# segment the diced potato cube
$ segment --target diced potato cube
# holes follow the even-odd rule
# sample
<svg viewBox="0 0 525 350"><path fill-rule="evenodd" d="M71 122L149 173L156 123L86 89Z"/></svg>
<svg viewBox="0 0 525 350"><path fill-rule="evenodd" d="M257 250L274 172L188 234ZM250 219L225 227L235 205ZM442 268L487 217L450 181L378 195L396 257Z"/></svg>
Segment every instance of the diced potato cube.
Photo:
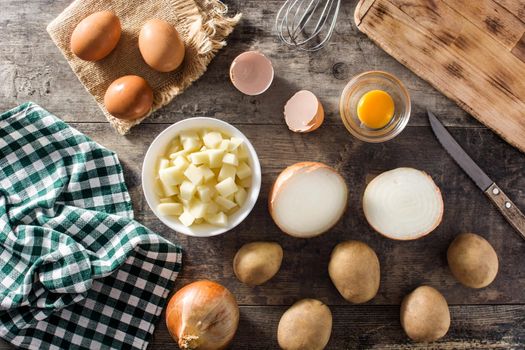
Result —
<svg viewBox="0 0 525 350"><path fill-rule="evenodd" d="M235 137L231 137L230 140L229 148L228 149L229 151L233 151L237 149L243 142L244 141L240 138Z"/></svg>
<svg viewBox="0 0 525 350"><path fill-rule="evenodd" d="M181 199L189 201L191 200L196 191L196 187L192 182L188 181L184 181L180 186L180 195Z"/></svg>
<svg viewBox="0 0 525 350"><path fill-rule="evenodd" d="M218 147L218 149L220 149L226 151L229 149L230 145L230 141L226 139L223 139Z"/></svg>
<svg viewBox="0 0 525 350"><path fill-rule="evenodd" d="M189 152L189 150L182 150L177 152L169 154L169 158L173 160L174 159L178 158L180 156L186 156Z"/></svg>
<svg viewBox="0 0 525 350"><path fill-rule="evenodd" d="M160 178L156 178L154 184L154 190L156 194L160 197L164 197L165 196L163 188L163 184Z"/></svg>
<svg viewBox="0 0 525 350"><path fill-rule="evenodd" d="M204 219L209 223L213 225L224 227L227 226L228 222L228 217L223 212L219 212L219 213L212 215L206 215Z"/></svg>
<svg viewBox="0 0 525 350"><path fill-rule="evenodd" d="M214 172L206 166L204 164L197 168L199 168L204 178L204 182L206 182L212 180L215 176Z"/></svg>
<svg viewBox="0 0 525 350"><path fill-rule="evenodd" d="M250 187L252 183L252 178L250 177L248 177L238 181L237 184L242 187L244 188L248 188Z"/></svg>
<svg viewBox="0 0 525 350"><path fill-rule="evenodd" d="M215 149L210 149L206 151L204 151L208 153L209 159L209 167L213 169L214 168L219 168L222 164L222 160L224 155L224 151L223 150Z"/></svg>
<svg viewBox="0 0 525 350"><path fill-rule="evenodd" d="M184 150L191 151L198 150L202 145L201 141L197 138L197 139L192 138L188 138L184 140L182 140L182 143Z"/></svg>
<svg viewBox="0 0 525 350"><path fill-rule="evenodd" d="M163 190L164 196L169 197L176 195L179 193L179 189L178 186L174 186L166 185L161 181L161 185Z"/></svg>
<svg viewBox="0 0 525 350"><path fill-rule="evenodd" d="M245 160L249 159L249 155L246 149L246 146L244 145L239 145L239 147L237 149L237 156L239 160Z"/></svg>
<svg viewBox="0 0 525 350"><path fill-rule="evenodd" d="M189 155L189 157L192 163L196 165L201 164L209 163L209 156L207 152L205 151L199 151L201 152L196 152Z"/></svg>
<svg viewBox="0 0 525 350"><path fill-rule="evenodd" d="M240 162L237 168L236 174L239 179L242 180L250 176L251 176L252 172L250 167L244 162Z"/></svg>
<svg viewBox="0 0 525 350"><path fill-rule="evenodd" d="M243 188L242 187L238 189L234 196L235 200L236 203L240 206L241 206L245 203L247 196L247 191Z"/></svg>
<svg viewBox="0 0 525 350"><path fill-rule="evenodd" d="M177 197L180 202L180 204L181 202L184 208L189 208L191 205L191 199L189 200L183 199L180 194Z"/></svg>
<svg viewBox="0 0 525 350"><path fill-rule="evenodd" d="M183 212L183 208L182 204L178 203L160 203L157 207L158 211L163 215L170 216L177 216L182 214Z"/></svg>
<svg viewBox="0 0 525 350"><path fill-rule="evenodd" d="M207 148L211 149L213 148L217 148L220 144L222 141L222 135L218 132L208 132L210 133L206 133L203 137L203 141Z"/></svg>
<svg viewBox="0 0 525 350"><path fill-rule="evenodd" d="M229 177L224 180L218 183L215 187L216 190L224 197L225 197L236 192L238 188L233 178Z"/></svg>
<svg viewBox="0 0 525 350"><path fill-rule="evenodd" d="M197 200L192 203L192 204L189 209L191 215L197 219L202 218L206 215L207 211L207 204Z"/></svg>
<svg viewBox="0 0 525 350"><path fill-rule="evenodd" d="M221 169L217 177L217 179L219 182L225 180L226 178L230 178L235 179L236 171L236 170L235 166L228 164L224 164L221 168Z"/></svg>
<svg viewBox="0 0 525 350"><path fill-rule="evenodd" d="M238 159L236 155L232 153L226 153L223 158L223 160L222 160L224 164L229 164L235 166L236 166L239 164Z"/></svg>
<svg viewBox="0 0 525 350"><path fill-rule="evenodd" d="M214 193L214 191L211 187L204 185L202 185L197 187L197 192L199 197L201 201L206 203L211 201Z"/></svg>
<svg viewBox="0 0 525 350"><path fill-rule="evenodd" d="M207 210L207 214L214 214L218 213L220 209L218 204L212 201L212 202L207 203L208 205Z"/></svg>
<svg viewBox="0 0 525 350"><path fill-rule="evenodd" d="M173 166L181 172L184 172L189 165L190 164L186 158L187 157L180 155L182 156L179 156L172 161Z"/></svg>
<svg viewBox="0 0 525 350"><path fill-rule="evenodd" d="M160 172L160 170L168 168L170 165L170 163L168 159L164 158L160 158L158 168Z"/></svg>
<svg viewBox="0 0 525 350"><path fill-rule="evenodd" d="M181 150L181 146L179 141L177 139L177 142L174 142L174 141L169 145L166 153L169 154L177 152Z"/></svg>
<svg viewBox="0 0 525 350"><path fill-rule="evenodd" d="M159 199L160 203L175 203L175 200L173 198L169 197L164 197L166 198L161 198Z"/></svg>
<svg viewBox="0 0 525 350"><path fill-rule="evenodd" d="M167 186L175 186L181 184L183 180L184 182L184 174L174 167L168 167L168 168L160 170L159 172L159 176L163 184Z"/></svg>
<svg viewBox="0 0 525 350"><path fill-rule="evenodd" d="M217 197L216 197L214 201L221 207L227 210L229 210L238 205L234 202L224 197L219 196Z"/></svg>
<svg viewBox="0 0 525 350"><path fill-rule="evenodd" d="M195 186L197 186L203 183L204 178L200 169L195 166L196 165L191 164L185 171L184 174L188 180L189 179Z"/></svg>
<svg viewBox="0 0 525 350"><path fill-rule="evenodd" d="M183 214L179 216L179 220L180 220L182 224L188 227L190 226L194 223L195 219L188 211L184 211L184 213Z"/></svg>

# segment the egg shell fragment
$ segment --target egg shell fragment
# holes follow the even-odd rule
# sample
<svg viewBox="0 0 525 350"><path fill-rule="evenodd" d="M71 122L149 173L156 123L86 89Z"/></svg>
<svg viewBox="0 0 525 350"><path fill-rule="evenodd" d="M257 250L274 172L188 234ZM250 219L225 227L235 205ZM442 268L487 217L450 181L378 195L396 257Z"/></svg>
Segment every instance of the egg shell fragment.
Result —
<svg viewBox="0 0 525 350"><path fill-rule="evenodd" d="M311 92L307 90L301 90L294 95L289 99L284 108L285 121L289 129L294 132L304 133L313 131L320 127L324 120L324 109L318 98Z"/></svg>

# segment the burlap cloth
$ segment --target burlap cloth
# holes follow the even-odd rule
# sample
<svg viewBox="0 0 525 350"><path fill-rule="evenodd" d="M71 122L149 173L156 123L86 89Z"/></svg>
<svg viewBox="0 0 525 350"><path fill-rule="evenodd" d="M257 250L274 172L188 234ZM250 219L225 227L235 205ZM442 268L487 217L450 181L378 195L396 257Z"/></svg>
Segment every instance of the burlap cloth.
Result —
<svg viewBox="0 0 525 350"><path fill-rule="evenodd" d="M155 0L141 1L119 0L76 0L48 25L47 30L54 42L62 52L71 67L88 92L92 95L108 120L120 134L125 134L133 127L149 116L133 121L119 120L108 113L103 104L104 95L109 85L116 79L122 76L131 74L138 75L147 80L154 92L153 112L170 102L173 98L182 92L205 72L208 65L219 49L226 45L225 39L232 31L240 19L241 13L231 17L226 17L227 7L218 0ZM175 26L185 42L186 52L184 63L176 72L164 73L157 72L149 67L142 59L138 46L138 35L143 24L151 18L163 19ZM97 62L82 61L70 51L70 37L77 24L88 15L101 10L113 10L121 21L122 35L116 48L105 58Z"/></svg>

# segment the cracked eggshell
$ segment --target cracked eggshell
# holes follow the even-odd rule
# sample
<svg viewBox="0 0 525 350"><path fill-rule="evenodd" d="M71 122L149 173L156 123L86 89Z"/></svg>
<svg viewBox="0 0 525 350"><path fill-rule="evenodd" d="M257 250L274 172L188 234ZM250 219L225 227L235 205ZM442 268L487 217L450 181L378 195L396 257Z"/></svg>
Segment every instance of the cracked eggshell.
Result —
<svg viewBox="0 0 525 350"><path fill-rule="evenodd" d="M287 102L284 108L284 113L286 124L291 131L301 133L307 133L315 130L324 122L324 109L318 98L311 92L307 90L301 90L292 96Z"/></svg>
<svg viewBox="0 0 525 350"><path fill-rule="evenodd" d="M264 93L270 86L274 77L274 70L271 61L266 56L259 52L255 51L248 51L241 54L235 58L230 67L230 78L234 86L241 92L247 95L252 96L258 95Z"/></svg>

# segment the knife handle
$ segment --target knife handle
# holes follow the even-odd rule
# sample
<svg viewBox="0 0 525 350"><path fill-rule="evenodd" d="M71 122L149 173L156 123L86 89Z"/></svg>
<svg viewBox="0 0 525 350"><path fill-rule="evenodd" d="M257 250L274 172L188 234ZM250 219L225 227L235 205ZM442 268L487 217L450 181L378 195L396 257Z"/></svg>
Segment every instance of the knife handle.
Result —
<svg viewBox="0 0 525 350"><path fill-rule="evenodd" d="M484 192L491 200L496 206L506 219L511 225L520 235L525 240L525 216L518 208L497 185L498 184L494 183Z"/></svg>

